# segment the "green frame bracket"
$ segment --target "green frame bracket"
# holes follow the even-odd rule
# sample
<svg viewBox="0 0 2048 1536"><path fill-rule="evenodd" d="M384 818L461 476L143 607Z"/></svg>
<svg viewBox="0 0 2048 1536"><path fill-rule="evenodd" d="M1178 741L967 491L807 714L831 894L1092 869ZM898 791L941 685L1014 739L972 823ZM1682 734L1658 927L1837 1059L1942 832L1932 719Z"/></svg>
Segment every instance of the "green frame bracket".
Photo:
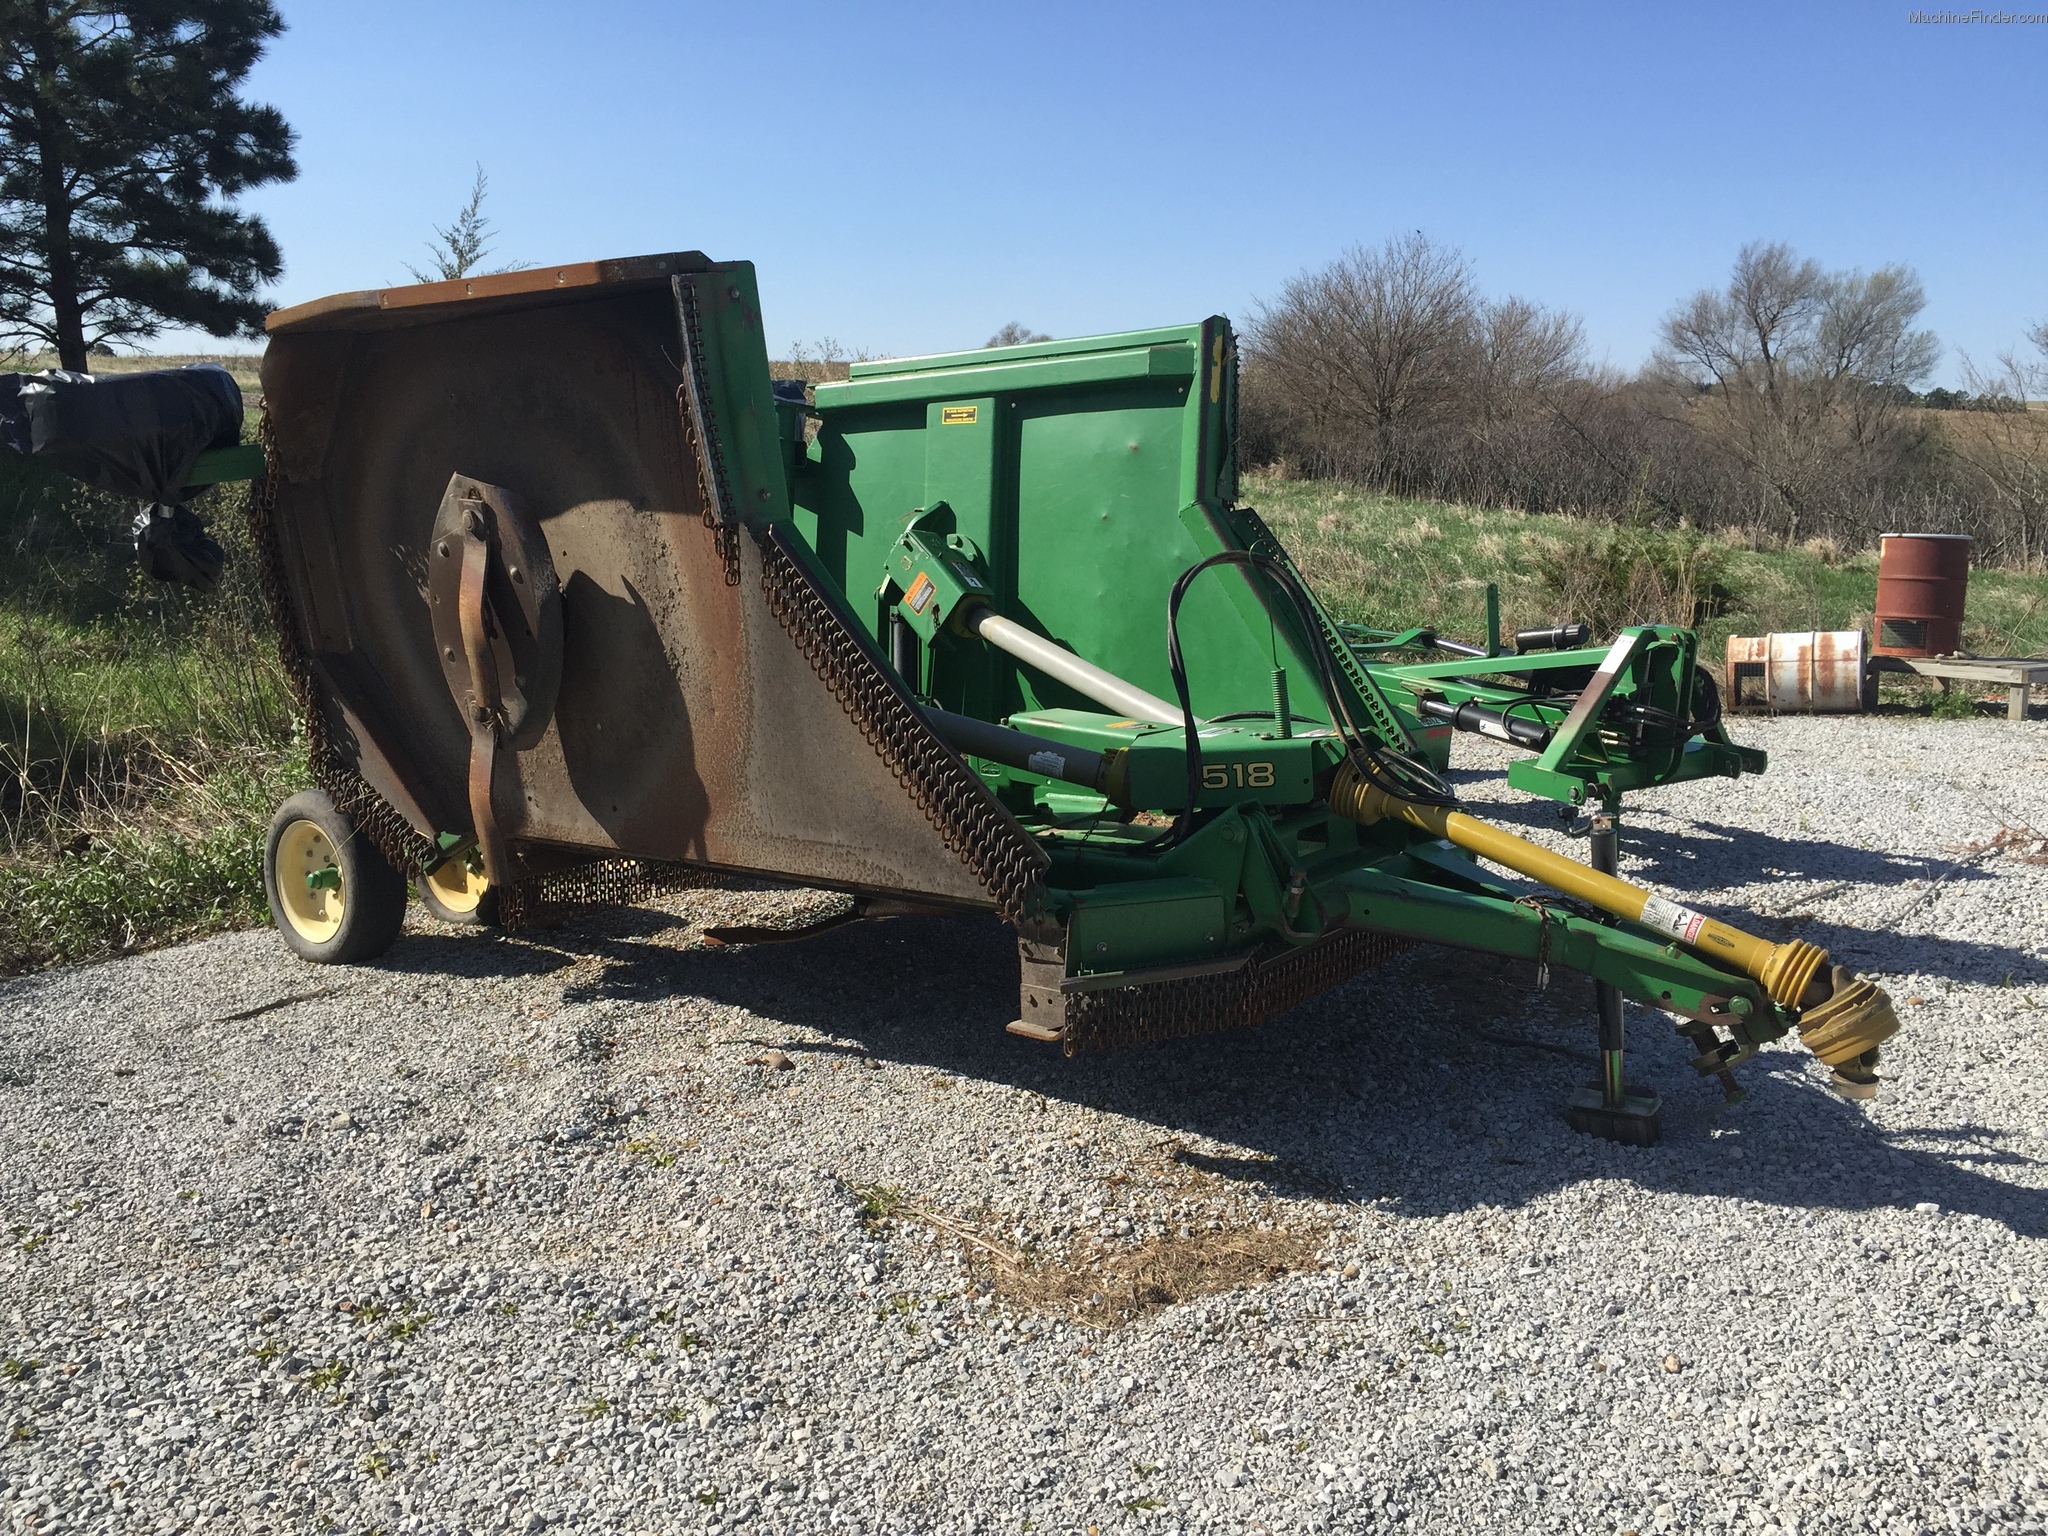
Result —
<svg viewBox="0 0 2048 1536"><path fill-rule="evenodd" d="M200 455L186 481L186 488L193 489L228 482L256 479L265 473L266 462L262 446L257 443L247 443L228 448L210 450Z"/></svg>

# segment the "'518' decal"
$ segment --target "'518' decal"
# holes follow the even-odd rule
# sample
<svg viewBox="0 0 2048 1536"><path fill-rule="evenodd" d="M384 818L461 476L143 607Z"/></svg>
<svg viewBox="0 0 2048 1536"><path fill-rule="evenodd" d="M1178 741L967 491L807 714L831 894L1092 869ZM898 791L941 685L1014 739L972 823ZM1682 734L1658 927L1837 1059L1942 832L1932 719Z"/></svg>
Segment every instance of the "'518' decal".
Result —
<svg viewBox="0 0 2048 1536"><path fill-rule="evenodd" d="M1229 764L1204 764L1201 783L1205 789L1254 788L1271 788L1276 784L1275 764L1269 761L1247 763L1241 762Z"/></svg>

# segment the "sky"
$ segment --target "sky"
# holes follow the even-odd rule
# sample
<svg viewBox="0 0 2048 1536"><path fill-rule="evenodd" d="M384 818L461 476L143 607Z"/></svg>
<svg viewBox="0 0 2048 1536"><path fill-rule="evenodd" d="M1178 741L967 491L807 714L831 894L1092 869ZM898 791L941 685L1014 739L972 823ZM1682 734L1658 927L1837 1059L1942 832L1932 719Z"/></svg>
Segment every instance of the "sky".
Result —
<svg viewBox="0 0 2048 1536"><path fill-rule="evenodd" d="M1955 383L1963 353L1986 362L2048 316L2048 22L1913 24L1908 0L1880 4L1231 4L831 5L492 0L282 0L288 26L247 81L247 94L280 107L298 134L298 180L249 193L287 257L275 302L403 282L484 169L498 261L544 263L689 249L756 263L773 353L835 339L844 351L897 355L979 345L1008 320L1063 337L1251 312L1293 275L1414 229L1464 253L1483 292L1519 295L1581 316L1595 360L1630 369L1645 360L1664 314L1697 288L1720 284L1744 242L1779 239L1830 267L1913 266L1929 294L1924 319L1945 344L1937 381Z"/></svg>

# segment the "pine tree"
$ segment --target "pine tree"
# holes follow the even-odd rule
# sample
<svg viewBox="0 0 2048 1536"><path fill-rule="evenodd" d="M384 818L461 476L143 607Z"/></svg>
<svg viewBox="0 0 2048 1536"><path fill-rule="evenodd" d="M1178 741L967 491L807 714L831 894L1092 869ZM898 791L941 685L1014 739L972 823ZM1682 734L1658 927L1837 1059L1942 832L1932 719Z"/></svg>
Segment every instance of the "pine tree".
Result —
<svg viewBox="0 0 2048 1536"><path fill-rule="evenodd" d="M283 270L279 250L263 220L234 209L232 200L252 187L295 177L291 132L277 109L243 100L237 88L283 24L270 0L0 0L0 331L55 349L62 367L83 370L95 348L150 339L167 325L202 329L215 336L260 335L265 308L257 291Z"/></svg>
<svg viewBox="0 0 2048 1536"><path fill-rule="evenodd" d="M525 262L484 270L481 264L489 254L494 233L489 218L482 212L487 190L487 177L479 164L468 201L448 228L436 227L437 240L428 243L430 266L424 269L407 264L407 269L418 283L454 280L524 270Z"/></svg>

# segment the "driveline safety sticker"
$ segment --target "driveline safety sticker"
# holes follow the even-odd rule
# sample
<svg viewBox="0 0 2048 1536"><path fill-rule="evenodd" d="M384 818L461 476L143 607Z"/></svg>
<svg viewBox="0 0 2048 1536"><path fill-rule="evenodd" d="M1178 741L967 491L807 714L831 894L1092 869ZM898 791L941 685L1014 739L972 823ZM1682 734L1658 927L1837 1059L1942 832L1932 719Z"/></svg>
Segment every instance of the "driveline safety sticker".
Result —
<svg viewBox="0 0 2048 1536"><path fill-rule="evenodd" d="M1057 778L1063 775L1066 767L1066 760L1062 755L1043 750L1038 750L1031 753L1027 759L1027 767L1029 771L1049 777Z"/></svg>
<svg viewBox="0 0 2048 1536"><path fill-rule="evenodd" d="M1694 944L1706 919L1705 915L1659 897L1649 896L1645 902L1638 922L1644 926L1668 933L1683 943Z"/></svg>
<svg viewBox="0 0 2048 1536"><path fill-rule="evenodd" d="M906 602L913 612L921 615L936 594L936 585L927 574L919 572L906 596Z"/></svg>

